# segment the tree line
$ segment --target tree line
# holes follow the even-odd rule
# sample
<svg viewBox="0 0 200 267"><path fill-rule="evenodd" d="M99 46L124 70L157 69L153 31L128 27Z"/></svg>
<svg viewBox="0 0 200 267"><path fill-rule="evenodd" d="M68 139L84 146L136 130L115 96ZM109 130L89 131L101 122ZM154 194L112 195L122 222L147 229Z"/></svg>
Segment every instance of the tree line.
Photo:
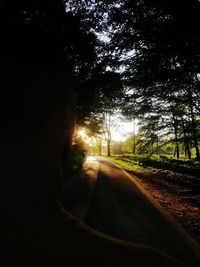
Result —
<svg viewBox="0 0 200 267"><path fill-rule="evenodd" d="M93 133L100 136L103 132L107 139L108 151L112 140L109 118L120 111L126 118L134 120L138 119L140 123L140 131L144 141L152 145L164 140L169 140L174 143L176 158L180 157L180 144L184 146L185 155L191 159L191 149L194 148L196 152L196 159L200 159L199 145L200 139L200 100L199 96L200 88L200 55L199 51L200 45L200 2L196 0L185 1L171 0L167 1L151 0L126 0L122 1L116 0L98 1L94 0L76 1L68 0L62 1L54 0L46 1L21 1L19 5L21 20L27 29L31 25L36 31L41 31L41 36L47 36L51 31L51 38L46 38L46 48L41 51L47 51L46 60L49 61L51 49L57 49L59 57L63 58L63 63L70 69L75 88L79 95L78 106L78 124L90 128ZM8 8L4 0L1 7L6 9L8 20L15 19L16 14L12 13L12 5ZM10 49L12 57L12 43L17 40L17 36L13 36ZM1 19L5 19L5 14L1 13ZM29 36L31 41L34 42L34 36ZM35 40L35 48L40 44ZM0 48L3 52L3 41ZM49 13L44 17L44 12Z"/></svg>
<svg viewBox="0 0 200 267"><path fill-rule="evenodd" d="M107 86L107 90L104 96L107 102L107 94L110 90L113 95L113 100L116 104L115 108L119 107L126 118L134 119L139 119L141 125L139 130L146 140L153 145L157 142L167 139L174 143L176 157L179 158L180 154L180 144L183 144L186 156L191 159L191 149L195 148L196 158L200 158L199 150L200 132L199 84L200 80L200 55L199 51L200 45L200 30L198 26L200 18L200 4L198 0L184 1L169 1L165 2L156 0L139 0L133 1L128 0L124 1L106 1L102 2L88 1L93 14L96 18L96 23L94 28L94 32L102 33L109 40L101 44L101 60L102 64L106 64L107 69L120 73L123 89L123 96L119 98L114 99L115 94L112 86ZM101 103L102 108L102 94L97 94ZM98 87L98 92L102 91Z"/></svg>

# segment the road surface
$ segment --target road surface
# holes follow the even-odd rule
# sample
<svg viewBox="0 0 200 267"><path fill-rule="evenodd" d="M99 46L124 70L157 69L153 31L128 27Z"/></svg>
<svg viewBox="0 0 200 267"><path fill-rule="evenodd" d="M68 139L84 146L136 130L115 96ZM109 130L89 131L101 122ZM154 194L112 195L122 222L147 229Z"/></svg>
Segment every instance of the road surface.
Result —
<svg viewBox="0 0 200 267"><path fill-rule="evenodd" d="M192 267L199 267L200 265L197 254L198 247L193 247L177 229L177 227L170 223L149 199L148 195L145 195L135 183L132 177L128 176L120 167L102 157L88 157L82 175L75 179L71 179L71 184L65 187L66 192L65 207L70 211L80 217L85 223L94 228L109 235L126 240L155 247Z"/></svg>

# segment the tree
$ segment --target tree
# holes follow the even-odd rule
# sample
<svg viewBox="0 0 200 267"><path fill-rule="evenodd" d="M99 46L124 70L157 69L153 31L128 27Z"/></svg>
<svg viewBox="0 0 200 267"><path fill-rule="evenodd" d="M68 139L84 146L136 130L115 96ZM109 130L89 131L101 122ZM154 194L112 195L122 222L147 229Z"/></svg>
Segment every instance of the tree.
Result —
<svg viewBox="0 0 200 267"><path fill-rule="evenodd" d="M118 155L124 154L123 153L123 149L122 151L123 143L122 141L116 141L114 142L113 143L113 154Z"/></svg>
<svg viewBox="0 0 200 267"><path fill-rule="evenodd" d="M61 1L35 1L31 0L18 3L3 2L0 17L3 26L1 30L10 38L10 47L5 47L2 37L1 48L3 58L6 51L10 51L10 58L20 56L16 51L22 49L26 51L26 42L32 42L32 48L43 52L39 54L48 65L52 60L58 60L67 66L71 71L72 78L79 95L78 106L78 121L79 125L92 124L92 120L96 117L96 125L104 123L104 127L107 131L108 151L112 140L109 128L109 121L114 111L121 107L121 101L124 100L123 107L123 114L132 119L140 119L145 125L151 125L152 117L159 117L159 124L162 125L162 130L170 136L173 135L176 151L176 156L179 157L179 147L183 142L187 156L191 157L190 151L193 146L196 151L196 158L200 159L199 150L200 133L199 82L200 56L199 52L200 36L199 22L200 4L198 0L185 1L180 4L178 0L161 1L155 0L96 1L90 0L82 1L65 0L65 10ZM22 27L17 24L9 23L20 14L11 10L23 10L17 19ZM24 40L24 44L17 42L19 33ZM52 48L58 52L53 59L51 55ZM129 92L124 99L124 87ZM37 42L39 36L44 39L41 43ZM137 149L134 141L133 152ZM13 29L9 29L10 25L14 25ZM30 56L35 54L27 51ZM6 34L10 31L16 34ZM43 49L37 48L43 44ZM30 34L30 26L33 30ZM12 48L14 43L16 49ZM25 61L29 58L25 57Z"/></svg>
<svg viewBox="0 0 200 267"><path fill-rule="evenodd" d="M124 153L131 153L135 155L135 154L139 153L139 148L138 146L140 141L140 137L139 134L132 134L134 135L130 135L123 143L122 150Z"/></svg>
<svg viewBox="0 0 200 267"><path fill-rule="evenodd" d="M200 17L200 3L196 0L183 2L180 10L179 1L168 1L163 2L154 0L150 1L144 0L133 1L127 0L122 3L119 1L110 1L104 4L104 12L107 12L107 19L104 25L106 29L111 29L108 34L110 38L108 46L110 58L109 64L114 67L121 65L124 69L123 76L123 83L133 91L132 96L128 98L134 103L134 108L125 106L127 112L132 113L132 117L139 116L141 120L146 117L151 117L150 113L157 114L162 114L162 119L167 130L174 129L177 157L179 157L179 144L183 139L189 155L189 150L187 142L187 136L192 136L193 141L192 143L196 151L196 158L199 159L199 112L198 108L199 100L194 97L199 91L199 82L198 75L200 64L200 55L198 49L200 42L200 30L198 26ZM184 113L181 117L174 114L170 107L177 101L177 110L181 101L184 101ZM188 121L191 126L183 129L183 125L188 125ZM169 123L168 117L172 118L173 123ZM193 18L188 22L185 18L187 17ZM181 138L184 131L185 139ZM187 134L186 129L190 131Z"/></svg>
<svg viewBox="0 0 200 267"><path fill-rule="evenodd" d="M116 118L114 116L118 113L124 94L124 90L120 78L120 74L110 71L106 71L105 73L99 74L90 81L86 92L80 96L78 110L79 112L78 123L91 129L92 129L93 135L97 138L97 142L102 144L102 139L106 139L108 155L110 157L111 153L112 131L115 126L115 122ZM88 92L91 91L90 97L88 97Z"/></svg>

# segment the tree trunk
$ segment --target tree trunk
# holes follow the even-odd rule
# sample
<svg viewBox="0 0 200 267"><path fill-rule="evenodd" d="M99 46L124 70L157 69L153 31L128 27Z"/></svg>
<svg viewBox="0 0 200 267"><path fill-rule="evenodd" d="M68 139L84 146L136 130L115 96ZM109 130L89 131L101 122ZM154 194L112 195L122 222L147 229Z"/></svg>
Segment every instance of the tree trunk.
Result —
<svg viewBox="0 0 200 267"><path fill-rule="evenodd" d="M191 153L190 148L188 143L187 151L188 159L191 159Z"/></svg>
<svg viewBox="0 0 200 267"><path fill-rule="evenodd" d="M102 154L102 149L101 145L98 146L99 152L99 156L103 155Z"/></svg>
<svg viewBox="0 0 200 267"><path fill-rule="evenodd" d="M199 160L200 160L200 154L198 144L198 142L195 142L196 155L196 159Z"/></svg>
<svg viewBox="0 0 200 267"><path fill-rule="evenodd" d="M133 141L133 153L135 156L136 152L136 145L135 136L134 134Z"/></svg>
<svg viewBox="0 0 200 267"><path fill-rule="evenodd" d="M133 131L133 155L137 154L136 153L136 135L135 137L136 133L135 124L135 119L134 117Z"/></svg>
<svg viewBox="0 0 200 267"><path fill-rule="evenodd" d="M99 139L98 146L99 152L99 156L103 155L102 154L102 141L100 137Z"/></svg>
<svg viewBox="0 0 200 267"><path fill-rule="evenodd" d="M111 144L111 140L107 140L107 156L110 157L111 155L111 150L110 146Z"/></svg>
<svg viewBox="0 0 200 267"><path fill-rule="evenodd" d="M177 126L175 125L174 129L175 131L175 148L174 157L176 154L177 159L179 159L180 155L179 149L178 136Z"/></svg>
<svg viewBox="0 0 200 267"><path fill-rule="evenodd" d="M186 132L185 125L183 118L182 119L182 126L184 137L184 141L185 153L185 157L189 159L191 159L191 153L190 149L189 138Z"/></svg>
<svg viewBox="0 0 200 267"><path fill-rule="evenodd" d="M177 141L176 146L176 154L178 160L180 156L179 148L179 145Z"/></svg>
<svg viewBox="0 0 200 267"><path fill-rule="evenodd" d="M189 104L191 116L192 128L192 133L194 144L194 145L196 152L196 159L199 160L200 160L200 154L198 144L197 131L197 127L194 113L193 100L192 92L190 86L188 88L188 92Z"/></svg>
<svg viewBox="0 0 200 267"><path fill-rule="evenodd" d="M174 152L174 158L176 155L176 147L175 145Z"/></svg>
<svg viewBox="0 0 200 267"><path fill-rule="evenodd" d="M189 159L191 159L191 154L190 147L188 139L188 135L187 137L186 133L184 133L184 140L185 152L185 156Z"/></svg>
<svg viewBox="0 0 200 267"><path fill-rule="evenodd" d="M159 137L157 136L156 149L156 154L159 155Z"/></svg>

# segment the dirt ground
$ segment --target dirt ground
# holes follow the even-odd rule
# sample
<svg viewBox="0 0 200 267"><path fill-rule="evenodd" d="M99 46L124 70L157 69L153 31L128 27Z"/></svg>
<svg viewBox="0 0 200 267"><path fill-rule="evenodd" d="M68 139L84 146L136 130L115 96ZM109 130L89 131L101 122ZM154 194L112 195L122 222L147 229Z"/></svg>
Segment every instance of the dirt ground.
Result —
<svg viewBox="0 0 200 267"><path fill-rule="evenodd" d="M169 214L173 216L177 222L181 224L192 237L200 244L200 177L191 176L175 173L168 171L157 170L149 168L147 168L143 173L137 173L133 172L133 174L137 176L137 181L142 184L145 189L150 192L153 197L167 210Z"/></svg>

